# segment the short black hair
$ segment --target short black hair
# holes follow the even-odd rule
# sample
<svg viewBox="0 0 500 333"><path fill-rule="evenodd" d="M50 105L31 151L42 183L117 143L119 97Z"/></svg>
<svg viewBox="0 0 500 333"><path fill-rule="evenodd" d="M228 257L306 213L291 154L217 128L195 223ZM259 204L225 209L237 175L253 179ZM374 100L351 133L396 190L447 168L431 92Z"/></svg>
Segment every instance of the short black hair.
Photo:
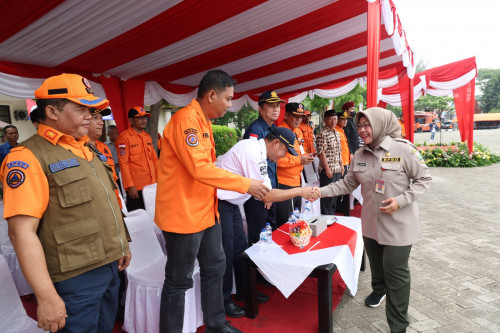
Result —
<svg viewBox="0 0 500 333"><path fill-rule="evenodd" d="M5 136L7 134L7 130L12 128L16 130L17 132L17 127L13 125L8 124L10 125L8 125L3 128L3 132Z"/></svg>
<svg viewBox="0 0 500 333"><path fill-rule="evenodd" d="M68 99L64 98L59 98L55 99L37 99L36 103L39 110L38 115L39 115L39 119L44 120L46 119L46 114L45 110L47 106L51 105L55 107L59 110L62 110L65 105L70 102Z"/></svg>
<svg viewBox="0 0 500 333"><path fill-rule="evenodd" d="M225 72L221 70L209 70L204 76L200 82L198 90L197 98L200 99L204 97L210 90L214 90L218 93L225 90L228 87L232 87L236 84L236 80L233 79L230 75Z"/></svg>
<svg viewBox="0 0 500 333"><path fill-rule="evenodd" d="M108 127L108 131L110 129L117 129L117 126L112 124L113 125L109 125Z"/></svg>
<svg viewBox="0 0 500 333"><path fill-rule="evenodd" d="M40 123L40 113L41 113L39 108L37 107L30 112L29 116L32 123Z"/></svg>

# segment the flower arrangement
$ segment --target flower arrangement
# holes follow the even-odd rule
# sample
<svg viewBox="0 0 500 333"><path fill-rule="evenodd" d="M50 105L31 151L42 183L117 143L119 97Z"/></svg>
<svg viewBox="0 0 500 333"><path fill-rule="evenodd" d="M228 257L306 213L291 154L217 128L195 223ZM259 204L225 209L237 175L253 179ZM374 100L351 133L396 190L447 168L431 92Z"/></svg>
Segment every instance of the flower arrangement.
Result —
<svg viewBox="0 0 500 333"><path fill-rule="evenodd" d="M303 220L299 220L294 222L289 225L289 231L291 240L294 245L301 248L309 244L310 239L312 234L312 231L308 223Z"/></svg>
<svg viewBox="0 0 500 333"><path fill-rule="evenodd" d="M500 156L493 154L486 146L474 142L474 147L473 152L471 155L465 143L457 143L451 142L448 146L448 144L441 146L433 147L429 147L425 145L417 145L422 156L428 167L472 167L485 166L500 162Z"/></svg>

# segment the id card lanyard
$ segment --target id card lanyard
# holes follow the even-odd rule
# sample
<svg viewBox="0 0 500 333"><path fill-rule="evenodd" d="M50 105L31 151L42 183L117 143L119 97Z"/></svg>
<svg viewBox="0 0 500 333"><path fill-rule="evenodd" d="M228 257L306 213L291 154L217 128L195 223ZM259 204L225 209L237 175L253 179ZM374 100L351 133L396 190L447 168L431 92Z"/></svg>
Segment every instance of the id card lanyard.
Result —
<svg viewBox="0 0 500 333"><path fill-rule="evenodd" d="M385 192L386 180L385 182L384 173L385 169L381 166L381 171L380 176L377 180L376 178L375 187L375 192L377 193L384 194Z"/></svg>

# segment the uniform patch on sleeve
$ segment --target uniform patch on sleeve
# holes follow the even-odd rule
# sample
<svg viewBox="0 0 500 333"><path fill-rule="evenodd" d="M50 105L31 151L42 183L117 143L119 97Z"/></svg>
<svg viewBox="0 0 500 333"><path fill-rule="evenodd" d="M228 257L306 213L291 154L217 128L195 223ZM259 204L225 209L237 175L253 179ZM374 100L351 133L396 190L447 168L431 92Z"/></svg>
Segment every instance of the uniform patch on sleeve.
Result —
<svg viewBox="0 0 500 333"><path fill-rule="evenodd" d="M191 134L196 134L199 132L195 129L193 128L189 128L185 130L184 131L184 132L186 135Z"/></svg>
<svg viewBox="0 0 500 333"><path fill-rule="evenodd" d="M7 174L6 181L9 187L14 188L16 188L20 186L25 180L25 175L23 171L18 169L13 169L15 170L12 170Z"/></svg>
<svg viewBox="0 0 500 333"><path fill-rule="evenodd" d="M30 165L26 163L21 161L13 161L7 164L7 168L10 169L14 167L19 167L23 169L27 169L29 166Z"/></svg>
<svg viewBox="0 0 500 333"><path fill-rule="evenodd" d="M126 146L124 145L119 145L119 149L118 152L120 156L124 156L126 153Z"/></svg>
<svg viewBox="0 0 500 333"><path fill-rule="evenodd" d="M411 154L415 155L415 156L418 160L420 164L425 164L425 161L418 150L417 149L413 149L411 152Z"/></svg>
<svg viewBox="0 0 500 333"><path fill-rule="evenodd" d="M77 159L75 158L71 158L73 159L63 160L55 163L49 164L49 168L51 171L53 173L69 168L77 166L79 166L79 163Z"/></svg>
<svg viewBox="0 0 500 333"><path fill-rule="evenodd" d="M99 157L101 161L106 162L107 162L107 157L104 155L98 155L98 157Z"/></svg>
<svg viewBox="0 0 500 333"><path fill-rule="evenodd" d="M199 141L197 135L195 133L191 133L186 136L186 141L187 145L191 146L192 147L196 147L199 143Z"/></svg>

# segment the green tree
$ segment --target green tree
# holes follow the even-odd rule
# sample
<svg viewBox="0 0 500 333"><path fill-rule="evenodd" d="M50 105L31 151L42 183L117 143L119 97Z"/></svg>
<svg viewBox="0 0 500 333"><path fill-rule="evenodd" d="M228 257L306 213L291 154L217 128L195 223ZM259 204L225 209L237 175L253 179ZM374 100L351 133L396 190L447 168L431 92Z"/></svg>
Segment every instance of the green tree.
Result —
<svg viewBox="0 0 500 333"><path fill-rule="evenodd" d="M317 113L321 113L324 112L331 103L331 99L325 98L316 95L315 94L313 99L311 99L308 95L302 102L302 104L304 104L305 109L311 111L311 112L316 111Z"/></svg>
<svg viewBox="0 0 500 333"><path fill-rule="evenodd" d="M483 112L499 112L500 108L500 70L496 70L496 72L487 72L488 78L481 81L482 87L482 95L478 97L482 107ZM494 69L490 71L495 71Z"/></svg>
<svg viewBox="0 0 500 333"><path fill-rule="evenodd" d="M226 126L231 123L234 123L236 128L240 130L246 129L254 120L258 118L258 112L254 110L249 106L245 104L239 111L235 112L227 112L223 117L213 120L212 124L217 125Z"/></svg>
<svg viewBox="0 0 500 333"><path fill-rule="evenodd" d="M449 96L440 97L438 96L433 96L428 94L422 97L421 97L415 101L414 106L414 111L430 110L429 111L436 110L440 119L442 112L451 108L454 108L454 101L453 97Z"/></svg>
<svg viewBox="0 0 500 333"><path fill-rule="evenodd" d="M341 96L334 98L334 109L337 111L341 111L342 109L343 104L350 101L354 102L354 103L356 107L356 110L358 105L362 103L363 104L363 108L366 108L366 88L359 86L361 85L356 85L356 87L346 94Z"/></svg>

